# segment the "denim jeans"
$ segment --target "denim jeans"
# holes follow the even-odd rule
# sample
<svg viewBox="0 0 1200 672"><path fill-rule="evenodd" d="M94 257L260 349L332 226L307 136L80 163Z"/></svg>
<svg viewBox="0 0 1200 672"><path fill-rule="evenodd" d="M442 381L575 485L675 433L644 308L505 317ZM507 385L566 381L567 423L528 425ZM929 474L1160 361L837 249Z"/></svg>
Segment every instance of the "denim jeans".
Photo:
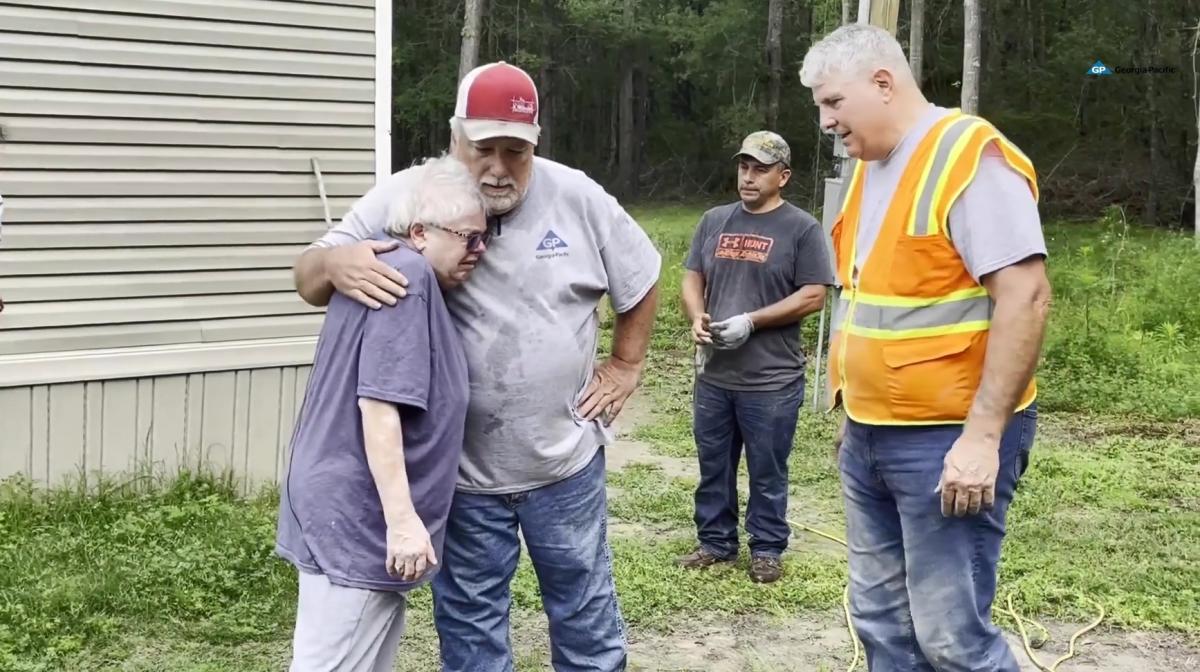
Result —
<svg viewBox="0 0 1200 672"><path fill-rule="evenodd" d="M697 379L694 390L693 427L699 460L700 477L694 496L694 518L701 547L721 558L734 558L739 551L737 473L744 445L750 485L745 524L751 555L780 556L787 546L790 532L786 519L788 494L788 463L805 383L802 376L796 383L775 391L737 391L724 389Z"/></svg>
<svg viewBox="0 0 1200 672"><path fill-rule="evenodd" d="M849 540L850 608L853 625L864 646L871 672L1018 672L1019 667L1000 630L990 620L1007 511L1027 464L1038 421L1035 405L1012 417L1002 436L994 508L963 517L942 516L940 494L934 493L942 472L944 457L961 433L962 425L901 427L864 425L850 420L839 457Z"/></svg>
<svg viewBox="0 0 1200 672"><path fill-rule="evenodd" d="M604 453L603 447L583 470L559 482L533 490L504 495L455 494L448 520L441 569L432 582L435 624L439 635L443 670L447 672L512 672L514 666L509 635L510 583L517 568L520 547L519 528L539 582L544 610L548 617L553 669L559 672L611 672L625 669L627 658L624 624L617 603L607 531Z"/></svg>

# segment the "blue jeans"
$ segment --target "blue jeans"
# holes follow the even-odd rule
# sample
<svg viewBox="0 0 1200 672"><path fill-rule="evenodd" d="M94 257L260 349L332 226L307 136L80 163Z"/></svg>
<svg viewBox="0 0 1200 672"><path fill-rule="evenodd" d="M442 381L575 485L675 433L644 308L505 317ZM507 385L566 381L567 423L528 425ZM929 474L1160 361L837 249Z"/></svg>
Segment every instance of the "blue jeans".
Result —
<svg viewBox="0 0 1200 672"><path fill-rule="evenodd" d="M871 672L1018 672L1019 667L999 629L990 620L1007 510L1027 465L1037 423L1036 405L1014 415L1002 435L994 508L960 518L943 516L937 488L945 455L962 432L962 425L902 427L865 425L849 421L839 457L849 540L850 608L853 625L864 645Z"/></svg>
<svg viewBox="0 0 1200 672"><path fill-rule="evenodd" d="M548 617L553 669L559 672L611 672L625 669L627 658L624 625L617 602L607 535L604 449L600 449L585 469L559 482L529 491L504 495L455 494L447 523L441 569L432 582L435 624L439 635L443 670L447 672L512 672L514 666L509 636L510 586L520 555L519 527L539 582L544 610Z"/></svg>
<svg viewBox="0 0 1200 672"><path fill-rule="evenodd" d="M780 556L787 546L790 532L786 519L788 494L788 463L805 383L802 376L797 382L775 391L737 391L724 389L697 379L694 390L693 427L699 460L700 477L694 496L694 517L700 546L717 557L732 558L739 553L737 472L744 445L750 486L745 525L752 555Z"/></svg>

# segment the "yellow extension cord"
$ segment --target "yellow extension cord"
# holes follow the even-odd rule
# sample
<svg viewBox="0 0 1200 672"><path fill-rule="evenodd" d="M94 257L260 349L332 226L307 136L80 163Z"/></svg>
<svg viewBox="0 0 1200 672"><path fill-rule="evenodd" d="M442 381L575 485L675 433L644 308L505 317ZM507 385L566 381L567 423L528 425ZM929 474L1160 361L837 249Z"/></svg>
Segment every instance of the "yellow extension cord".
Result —
<svg viewBox="0 0 1200 672"><path fill-rule="evenodd" d="M1105 615L1103 606L1085 596L1081 596L1096 607L1099 613L1093 621L1071 636L1067 653L1048 666L1042 663L1033 652L1029 637L1024 624L1028 623L1037 627L1044 635L1044 641L1049 640L1049 632L1037 621L1020 615L1013 606L1011 594L1007 599L1007 608L996 608L995 610L1008 615L1017 625L1026 653L1035 666L1042 672L1057 672L1062 663L1076 656L1075 645L1079 638L1099 625ZM865 652L852 626L849 608L849 589L848 584L843 591L843 609L847 627L854 649L853 658L846 672L853 672L858 666L861 657L865 656ZM796 528L828 539L848 548L846 540L818 529L787 520L786 522Z"/></svg>

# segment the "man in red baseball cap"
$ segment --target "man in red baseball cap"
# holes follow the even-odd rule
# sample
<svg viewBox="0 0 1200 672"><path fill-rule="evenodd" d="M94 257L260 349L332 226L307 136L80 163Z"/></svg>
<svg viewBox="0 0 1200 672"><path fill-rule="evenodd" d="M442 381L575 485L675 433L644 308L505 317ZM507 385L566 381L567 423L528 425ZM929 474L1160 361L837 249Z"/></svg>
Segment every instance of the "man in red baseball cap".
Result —
<svg viewBox="0 0 1200 672"><path fill-rule="evenodd" d="M470 401L456 491L446 525L443 555L433 585L435 620L441 642L442 669L447 672L505 672L514 669L509 636L510 588L523 538L536 571L549 624L552 658L556 671L612 671L626 668L624 629L616 597L606 533L604 447L614 440L609 426L639 382L655 313L661 257L643 230L605 189L580 171L533 154L539 137L537 89L531 77L519 68L502 62L475 67L461 82L451 128L451 153L469 167L487 201L493 234L469 281L444 297L461 335L470 379ZM297 290L309 304L324 306L335 290L375 308L404 299L405 278L375 255L395 246L381 234L395 195L417 187L410 171L401 171L370 189L340 222L300 257L295 268ZM611 357L596 362L599 303L607 293L616 313Z"/></svg>

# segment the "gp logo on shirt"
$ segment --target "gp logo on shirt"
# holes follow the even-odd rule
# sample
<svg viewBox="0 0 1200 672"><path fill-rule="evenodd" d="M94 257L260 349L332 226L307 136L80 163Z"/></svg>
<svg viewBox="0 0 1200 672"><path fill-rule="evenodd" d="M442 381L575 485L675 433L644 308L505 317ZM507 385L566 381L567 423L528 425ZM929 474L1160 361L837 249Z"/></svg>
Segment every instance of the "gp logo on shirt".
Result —
<svg viewBox="0 0 1200 672"><path fill-rule="evenodd" d="M548 230L536 247L535 259L545 259L568 256L568 252L565 251L568 247L567 243L552 230Z"/></svg>
<svg viewBox="0 0 1200 672"><path fill-rule="evenodd" d="M715 258L760 263L766 263L774 242L773 238L751 234L720 234L715 254Z"/></svg>

